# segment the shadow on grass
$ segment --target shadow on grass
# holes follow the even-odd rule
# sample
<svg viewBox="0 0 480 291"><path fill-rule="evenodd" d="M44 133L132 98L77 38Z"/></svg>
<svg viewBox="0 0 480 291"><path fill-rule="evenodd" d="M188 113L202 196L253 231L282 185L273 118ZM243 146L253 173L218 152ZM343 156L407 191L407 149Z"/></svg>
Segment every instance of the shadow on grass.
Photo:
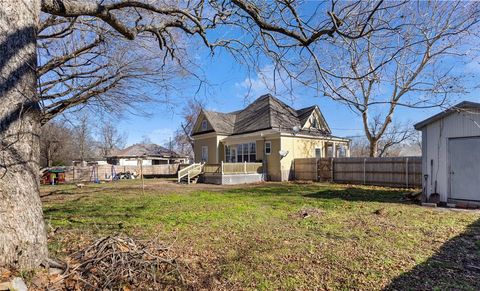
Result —
<svg viewBox="0 0 480 291"><path fill-rule="evenodd" d="M411 270L394 279L392 283L384 289L387 290L480 290L480 220L477 221L468 226L467 230L463 233L446 242L436 253L425 262L416 266Z"/></svg>
<svg viewBox="0 0 480 291"><path fill-rule="evenodd" d="M267 184L259 187L249 188L233 189L225 192L226 194L249 195L254 195L263 196L268 195L291 196L299 196L307 198L330 200L358 201L371 202L396 203L408 204L413 202L402 199L406 193L411 192L411 190L406 190L382 188L373 188L351 187L347 186L343 187L338 185L304 184L270 185Z"/></svg>
<svg viewBox="0 0 480 291"><path fill-rule="evenodd" d="M71 203L64 205L48 207L44 209L44 216L47 220L56 221L67 221L73 228L83 227L90 228L91 226L95 226L103 228L123 228L125 225L133 220L143 218L143 211L148 207L144 205L124 206L113 208L100 204L76 206L72 201Z"/></svg>

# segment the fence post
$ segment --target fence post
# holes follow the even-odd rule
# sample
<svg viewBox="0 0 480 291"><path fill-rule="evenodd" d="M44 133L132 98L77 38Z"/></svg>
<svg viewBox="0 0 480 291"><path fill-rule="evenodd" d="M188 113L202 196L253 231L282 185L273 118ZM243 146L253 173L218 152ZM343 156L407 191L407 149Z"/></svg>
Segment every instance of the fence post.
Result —
<svg viewBox="0 0 480 291"><path fill-rule="evenodd" d="M366 158L364 158L363 165L363 183L365 186L366 182Z"/></svg>
<svg viewBox="0 0 480 291"><path fill-rule="evenodd" d="M244 172L246 175L247 171L247 165L246 167L247 163L245 160L244 165Z"/></svg>
<svg viewBox="0 0 480 291"><path fill-rule="evenodd" d="M332 156L330 164L331 168L331 182L334 182L334 159Z"/></svg>
<svg viewBox="0 0 480 291"><path fill-rule="evenodd" d="M224 164L222 160L221 162L221 173L223 176L224 172Z"/></svg>
<svg viewBox="0 0 480 291"><path fill-rule="evenodd" d="M409 163L409 158L407 157L405 161L406 175L406 188L409 188L409 171L408 167L409 165L408 161Z"/></svg>

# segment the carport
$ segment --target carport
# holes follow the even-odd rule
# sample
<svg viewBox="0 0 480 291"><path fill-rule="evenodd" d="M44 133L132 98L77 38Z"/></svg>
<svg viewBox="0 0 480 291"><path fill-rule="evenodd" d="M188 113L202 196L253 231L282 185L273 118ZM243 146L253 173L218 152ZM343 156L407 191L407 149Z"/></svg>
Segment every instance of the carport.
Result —
<svg viewBox="0 0 480 291"><path fill-rule="evenodd" d="M423 190L427 198L433 193L439 193L441 202L460 203L464 202L474 204L480 203L480 103L464 101L415 125L415 129L422 131L422 158Z"/></svg>

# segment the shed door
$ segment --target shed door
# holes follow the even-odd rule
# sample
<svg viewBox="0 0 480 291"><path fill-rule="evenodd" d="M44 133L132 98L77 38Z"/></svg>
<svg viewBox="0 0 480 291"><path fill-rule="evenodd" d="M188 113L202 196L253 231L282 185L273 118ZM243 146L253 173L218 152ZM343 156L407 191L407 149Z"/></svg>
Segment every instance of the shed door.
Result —
<svg viewBox="0 0 480 291"><path fill-rule="evenodd" d="M450 198L456 199L475 200L480 200L480 137L473 137L471 138L462 138L450 139L448 149L449 149L450 171L450 185L451 189Z"/></svg>

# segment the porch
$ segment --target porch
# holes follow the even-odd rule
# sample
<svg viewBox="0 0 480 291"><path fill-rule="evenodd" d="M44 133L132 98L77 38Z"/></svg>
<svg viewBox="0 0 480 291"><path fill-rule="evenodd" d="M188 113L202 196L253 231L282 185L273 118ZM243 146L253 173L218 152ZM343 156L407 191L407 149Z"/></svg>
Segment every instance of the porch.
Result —
<svg viewBox="0 0 480 291"><path fill-rule="evenodd" d="M239 163L226 163L222 162L218 164L205 164L203 167L202 176L201 180L206 183L210 183L215 184L224 185L243 184L260 182L264 181L264 169L262 163L251 163L247 162Z"/></svg>

